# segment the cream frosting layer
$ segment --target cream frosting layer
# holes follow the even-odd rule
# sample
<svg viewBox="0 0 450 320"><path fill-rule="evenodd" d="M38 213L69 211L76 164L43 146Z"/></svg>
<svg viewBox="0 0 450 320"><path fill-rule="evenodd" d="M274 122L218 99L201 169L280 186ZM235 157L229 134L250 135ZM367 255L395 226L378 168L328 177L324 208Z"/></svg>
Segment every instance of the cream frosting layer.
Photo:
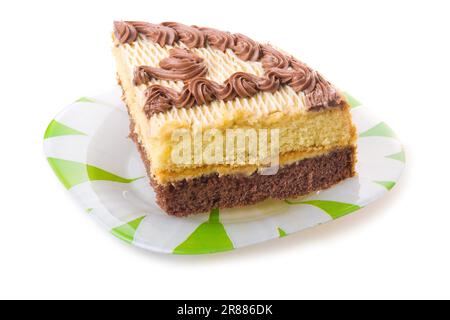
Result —
<svg viewBox="0 0 450 320"><path fill-rule="evenodd" d="M336 88L317 72L299 60L280 51L267 44L261 44L242 34L233 34L215 29L190 26L174 22L168 22L157 25L138 21L115 21L114 26L114 33L117 38L117 44L132 44L141 36L163 46L174 45L175 41L179 41L189 48L205 48L209 46L224 51L231 49L242 61L261 61L265 72L263 78L251 73L239 72L235 73L224 83L218 83L192 72L192 66L198 71L196 64L204 60L187 50L190 60L183 59L182 65L185 72L180 72L179 67L175 78L173 71L168 74L163 65L163 70L141 65L138 70L136 83L142 83L153 77L165 80L185 80L186 84L181 92L159 85L150 86L146 94L147 101L145 107L146 113L150 117L158 113L162 113L172 108L187 108L209 103L214 100L230 101L237 97L242 98L249 98L260 92L275 92L282 86L287 85L293 88L297 93L301 92L305 94L307 104L310 108L315 110L343 105L343 101ZM198 61L193 65L192 57ZM177 59L176 64L180 65L181 60ZM189 78L189 75L199 78Z"/></svg>

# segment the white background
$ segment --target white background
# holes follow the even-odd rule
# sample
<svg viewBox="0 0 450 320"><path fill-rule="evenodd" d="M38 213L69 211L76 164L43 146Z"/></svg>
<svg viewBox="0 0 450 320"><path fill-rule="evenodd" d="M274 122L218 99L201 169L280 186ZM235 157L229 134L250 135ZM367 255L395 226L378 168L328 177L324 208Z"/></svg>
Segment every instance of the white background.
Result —
<svg viewBox="0 0 450 320"><path fill-rule="evenodd" d="M1 135L0 298L256 298L450 298L450 192L449 188L450 66L450 9L447 1L261 1L238 0L206 1L47 1L2 1L0 5L0 125ZM61 108L81 96L110 89L115 83L115 67L110 52L110 34L113 19L181 22L215 27L243 33L261 41L268 40L317 68L333 82L373 108L393 128L404 143L407 154L407 169L398 186L383 199L351 216L286 238L225 254L189 257L154 254L127 245L113 237L79 209L50 170L42 151L42 138L47 124Z"/></svg>

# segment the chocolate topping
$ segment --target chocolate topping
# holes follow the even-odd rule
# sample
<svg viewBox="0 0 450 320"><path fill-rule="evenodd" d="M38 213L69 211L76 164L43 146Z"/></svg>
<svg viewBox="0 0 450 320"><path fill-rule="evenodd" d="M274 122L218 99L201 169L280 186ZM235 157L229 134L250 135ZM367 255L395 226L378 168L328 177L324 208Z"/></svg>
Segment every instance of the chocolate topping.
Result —
<svg viewBox="0 0 450 320"><path fill-rule="evenodd" d="M206 38L204 33L198 29L193 27L188 26L180 23L172 22L165 22L161 25L174 29L177 33L180 41L190 48L200 48L205 47L206 43Z"/></svg>
<svg viewBox="0 0 450 320"><path fill-rule="evenodd" d="M234 90L236 94L239 98L249 98L257 94L259 90L257 85L259 78L256 76L247 73L239 72L234 74L227 80L227 84L229 84Z"/></svg>
<svg viewBox="0 0 450 320"><path fill-rule="evenodd" d="M188 50L179 48L174 48L169 51L170 56L160 61L160 68L145 66L140 66L135 69L133 83L137 85L147 84L152 78L163 80L171 80L176 81L178 80L185 81L206 75L207 71L207 67L202 58L192 53Z"/></svg>
<svg viewBox="0 0 450 320"><path fill-rule="evenodd" d="M274 72L270 71L269 73L266 73L266 77L258 79L257 84L259 90L272 93L276 92L280 87L282 85L282 81L279 77L278 78Z"/></svg>
<svg viewBox="0 0 450 320"><path fill-rule="evenodd" d="M224 52L229 48L233 47L234 45L234 39L232 34L231 33L218 30L211 28L200 28L196 27L205 34L208 44L212 47L220 50Z"/></svg>
<svg viewBox="0 0 450 320"><path fill-rule="evenodd" d="M308 68L303 70L283 69L273 68L265 75L261 77L246 73L240 72L234 74L222 84L200 77L194 79L185 85L183 89L180 93L168 88L170 91L161 91L163 87L158 85L150 86L147 90L146 96L148 100L145 106L145 111L148 117L161 112L165 112L173 107L182 108L190 108L197 105L207 104L215 100L229 101L238 98L249 98L254 96L260 92L275 92L279 89L281 85L289 85L298 92L305 92L307 106L315 110L326 107L339 104L340 102L338 93L320 74Z"/></svg>
<svg viewBox="0 0 450 320"><path fill-rule="evenodd" d="M261 61L264 69L277 68L284 69L289 67L290 63L289 59L286 55L275 49L271 46L269 45L266 45L262 46L263 57Z"/></svg>
<svg viewBox="0 0 450 320"><path fill-rule="evenodd" d="M313 70L306 66L303 68L296 70L292 73L292 78L289 84L296 92L300 92L304 91L306 95L311 92L315 89L317 81L318 76L319 76L317 72Z"/></svg>
<svg viewBox="0 0 450 320"><path fill-rule="evenodd" d="M235 42L232 49L238 57L245 61L258 61L262 54L262 50L261 45L248 37L240 34L233 35Z"/></svg>
<svg viewBox="0 0 450 320"><path fill-rule="evenodd" d="M129 22L115 21L114 24L114 32L116 37L119 42L123 44L127 43L131 43L137 40L138 34L138 33L134 26L130 23Z"/></svg>
<svg viewBox="0 0 450 320"><path fill-rule="evenodd" d="M180 93L168 88L160 86L152 86L147 89L148 100L145 106L146 112L149 117L154 114L166 111L173 107L189 108L195 105L207 104L215 100L229 101L237 97L244 98L249 98L261 91L274 93L283 85L290 85L296 93L304 92L306 99L306 105L313 110L342 104L342 99L336 89L318 73L297 59L290 57L268 45L262 45L241 34L234 34L210 28L192 27L183 24L172 22L166 22L158 25L142 22L125 21L127 22L114 22L115 36L121 44L130 43L137 40L139 34L161 45L172 45L178 40L184 43L188 48L202 48L208 45L224 52L230 48L238 57L246 61L261 61L262 65L265 70L265 75L261 77L246 73L239 72L234 74L222 84L203 78L208 71L203 59L184 49L174 49L170 51L170 57L160 61L160 68L141 66L135 69L134 81L136 85L146 84L153 78L164 80L180 81L189 81Z"/></svg>
<svg viewBox="0 0 450 320"><path fill-rule="evenodd" d="M306 101L308 106L313 110L317 110L328 107L333 106L339 105L342 101L342 99L335 88L325 79L319 74L320 73L315 72L316 77L315 78L316 84L313 90L306 93Z"/></svg>
<svg viewBox="0 0 450 320"><path fill-rule="evenodd" d="M291 70L286 69L272 68L266 72L266 76L269 78L279 79L280 83L280 84L284 85L288 84L292 81L292 77L293 71Z"/></svg>
<svg viewBox="0 0 450 320"><path fill-rule="evenodd" d="M189 108L195 105L200 105L207 104L217 99L217 96L222 88L216 83L205 78L197 78L192 81L187 85L185 87L176 102L183 107Z"/></svg>
<svg viewBox="0 0 450 320"><path fill-rule="evenodd" d="M164 112L171 108L174 104L174 102L178 97L178 93L174 90L170 88L163 86L158 85L154 85L145 90L145 95L147 100L144 106L144 111L149 118L155 114Z"/></svg>
<svg viewBox="0 0 450 320"><path fill-rule="evenodd" d="M160 25L153 24L145 22L128 22L133 25L137 32L156 43L163 47L163 46L168 45L173 45L178 39L177 33L174 29Z"/></svg>

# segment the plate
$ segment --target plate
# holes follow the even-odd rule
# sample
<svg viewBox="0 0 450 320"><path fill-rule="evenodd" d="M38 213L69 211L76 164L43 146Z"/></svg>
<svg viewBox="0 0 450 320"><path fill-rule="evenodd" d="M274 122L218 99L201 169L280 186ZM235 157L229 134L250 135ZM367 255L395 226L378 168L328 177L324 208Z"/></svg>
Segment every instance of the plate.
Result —
<svg viewBox="0 0 450 320"><path fill-rule="evenodd" d="M69 105L51 121L44 135L44 151L50 166L69 193L81 204L85 212L103 224L113 235L136 246L156 252L176 254L206 254L227 251L281 237L340 218L356 211L375 201L394 188L405 166L405 153L401 144L387 124L372 115L370 108L363 105L351 96L347 95L352 107L351 111L358 130L358 159L357 168L358 176L347 180L329 189L300 198L281 201L270 200L248 207L233 209L213 210L208 214L179 218L166 215L155 203L155 195L146 178L145 170L135 146L129 138L129 121L125 107L120 99L121 92L119 87L110 92L93 97L84 97Z"/></svg>

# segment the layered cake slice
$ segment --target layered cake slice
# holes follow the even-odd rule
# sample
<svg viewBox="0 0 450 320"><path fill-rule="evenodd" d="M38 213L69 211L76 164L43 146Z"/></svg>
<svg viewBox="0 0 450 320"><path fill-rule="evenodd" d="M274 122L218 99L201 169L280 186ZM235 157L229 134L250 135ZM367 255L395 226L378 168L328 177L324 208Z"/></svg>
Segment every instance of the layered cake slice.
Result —
<svg viewBox="0 0 450 320"><path fill-rule="evenodd" d="M123 91L123 99L127 106L130 117L131 136L139 149L159 206L170 215L183 216L210 211L214 208L226 208L254 204L267 198L282 199L295 197L328 188L345 179L355 175L356 131L351 118L348 104L343 95L320 74L299 60L270 45L259 43L243 35L206 28L170 22L159 24L129 21L114 22L113 51L117 64L118 79Z"/></svg>

